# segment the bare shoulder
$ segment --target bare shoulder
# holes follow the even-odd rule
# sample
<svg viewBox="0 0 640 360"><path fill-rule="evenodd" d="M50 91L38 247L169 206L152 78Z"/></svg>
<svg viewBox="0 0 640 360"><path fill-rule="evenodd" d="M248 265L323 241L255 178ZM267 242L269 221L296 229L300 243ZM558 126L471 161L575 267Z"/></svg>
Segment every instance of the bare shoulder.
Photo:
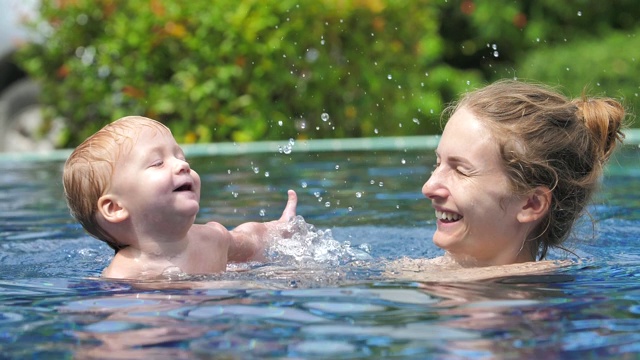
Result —
<svg viewBox="0 0 640 360"><path fill-rule="evenodd" d="M197 224L193 225L190 231L190 242L201 250L205 249L226 252L232 241L232 237L230 233L222 224L215 222L209 222L205 224Z"/></svg>
<svg viewBox="0 0 640 360"><path fill-rule="evenodd" d="M102 277L110 278L127 279L139 278L143 275L144 271L139 261L137 261L137 257L132 249L125 248L119 251L114 257L108 267L103 270Z"/></svg>
<svg viewBox="0 0 640 360"><path fill-rule="evenodd" d="M571 265L575 263L569 260L557 261L545 261L531 262L498 266L494 266L470 268L465 268L452 264L445 259L441 257L433 259L414 259L402 258L387 264L384 275L386 278L419 281L472 281L520 275L541 274L551 272Z"/></svg>

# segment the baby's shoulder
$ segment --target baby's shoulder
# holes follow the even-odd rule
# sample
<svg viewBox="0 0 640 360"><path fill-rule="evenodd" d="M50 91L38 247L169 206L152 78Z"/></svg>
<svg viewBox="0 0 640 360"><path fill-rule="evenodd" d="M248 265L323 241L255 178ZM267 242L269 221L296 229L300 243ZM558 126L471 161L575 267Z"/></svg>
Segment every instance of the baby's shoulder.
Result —
<svg viewBox="0 0 640 360"><path fill-rule="evenodd" d="M129 278L138 278L144 270L137 258L130 248L126 248L119 251L113 258L108 266L103 270L102 275L103 277L112 278L118 278L122 279Z"/></svg>
<svg viewBox="0 0 640 360"><path fill-rule="evenodd" d="M215 222L209 222L205 224L196 224L192 226L191 230L191 235L197 237L199 242L204 242L220 244L228 244L231 240L231 235L229 231L222 224Z"/></svg>

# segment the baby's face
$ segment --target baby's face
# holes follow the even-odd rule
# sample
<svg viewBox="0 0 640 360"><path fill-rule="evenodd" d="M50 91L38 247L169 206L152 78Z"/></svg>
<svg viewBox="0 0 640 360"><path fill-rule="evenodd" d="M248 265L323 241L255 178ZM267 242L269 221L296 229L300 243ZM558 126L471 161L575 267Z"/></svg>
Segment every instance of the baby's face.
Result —
<svg viewBox="0 0 640 360"><path fill-rule="evenodd" d="M131 134L131 150L121 155L115 163L110 192L116 194L132 218L168 224L172 221L185 218L194 218L199 209L200 190L201 182L198 174L192 170L186 160L183 152L169 131L143 125Z"/></svg>

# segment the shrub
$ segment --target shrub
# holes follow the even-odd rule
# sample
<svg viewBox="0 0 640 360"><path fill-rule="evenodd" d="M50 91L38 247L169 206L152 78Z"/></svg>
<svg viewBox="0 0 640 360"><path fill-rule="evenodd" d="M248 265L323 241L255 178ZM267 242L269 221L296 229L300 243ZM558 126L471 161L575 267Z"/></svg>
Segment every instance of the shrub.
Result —
<svg viewBox="0 0 640 360"><path fill-rule="evenodd" d="M621 99L626 106L633 114L640 106L640 85L638 81L640 77L640 28L630 33L613 32L606 36L596 39L584 39L563 45L545 47L535 51L531 51L518 67L517 73L520 78L534 79L553 85L560 85L566 94L575 97L580 96L585 90L587 94L607 96Z"/></svg>
<svg viewBox="0 0 640 360"><path fill-rule="evenodd" d="M45 40L26 47L20 56L27 70L42 83L46 117L61 117L66 121L67 131L62 146L74 146L108 122L125 115L136 114L152 117L167 124L180 142L245 141L264 139L311 138L422 134L439 132L439 115L444 104L472 85L478 85L481 78L479 71L455 69L443 62L444 42L439 33L442 4L427 0L406 2L389 0L325 0L313 1L281 0L228 0L179 2L170 0L71 0L62 2L42 1L41 22L35 25Z"/></svg>

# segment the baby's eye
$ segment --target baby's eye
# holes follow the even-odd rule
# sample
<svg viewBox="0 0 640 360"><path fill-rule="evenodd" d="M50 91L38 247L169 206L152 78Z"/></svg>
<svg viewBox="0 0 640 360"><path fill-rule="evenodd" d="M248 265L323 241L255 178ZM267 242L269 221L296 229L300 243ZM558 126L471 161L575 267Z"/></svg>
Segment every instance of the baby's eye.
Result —
<svg viewBox="0 0 640 360"><path fill-rule="evenodd" d="M154 162L153 162L151 166L152 167L159 167L163 165L163 161L159 160Z"/></svg>

